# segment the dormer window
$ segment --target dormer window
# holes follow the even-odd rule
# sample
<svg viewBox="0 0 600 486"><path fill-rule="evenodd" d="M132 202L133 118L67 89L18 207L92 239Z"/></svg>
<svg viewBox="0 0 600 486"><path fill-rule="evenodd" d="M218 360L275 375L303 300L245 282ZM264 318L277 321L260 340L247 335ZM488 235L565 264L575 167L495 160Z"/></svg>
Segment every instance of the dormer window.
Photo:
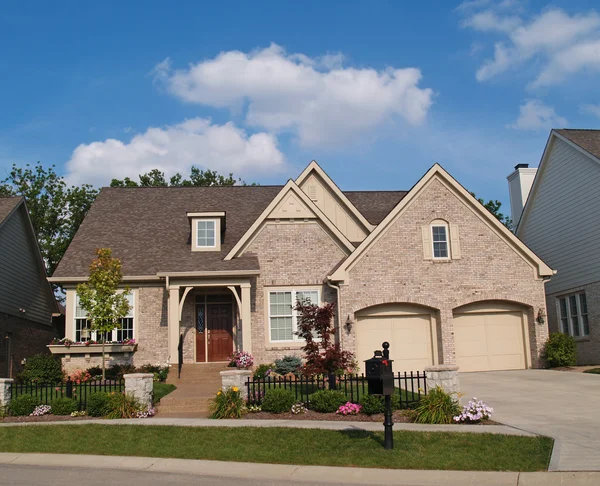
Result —
<svg viewBox="0 0 600 486"><path fill-rule="evenodd" d="M212 212L208 213L187 213L191 223L191 251L220 251L221 247L221 239L225 216L225 212Z"/></svg>

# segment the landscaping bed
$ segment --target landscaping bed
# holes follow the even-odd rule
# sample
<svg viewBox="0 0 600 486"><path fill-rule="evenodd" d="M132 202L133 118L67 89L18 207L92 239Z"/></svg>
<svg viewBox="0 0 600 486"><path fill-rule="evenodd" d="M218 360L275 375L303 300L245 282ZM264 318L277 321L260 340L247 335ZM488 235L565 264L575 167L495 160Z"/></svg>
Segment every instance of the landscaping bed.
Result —
<svg viewBox="0 0 600 486"><path fill-rule="evenodd" d="M494 434L477 434L446 432L423 432L401 431L394 432L395 450L383 450L383 432L318 430L314 429L261 428L145 426L92 424L87 426L70 425L0 428L0 452L56 453L135 456L289 464L410 469L501 471L547 471L553 444L552 439L545 437L529 437Z"/></svg>
<svg viewBox="0 0 600 486"><path fill-rule="evenodd" d="M49 422L74 421L95 419L95 417L83 416L71 417L73 416L46 415L41 416L9 416L0 418L0 423L20 423L43 422Z"/></svg>

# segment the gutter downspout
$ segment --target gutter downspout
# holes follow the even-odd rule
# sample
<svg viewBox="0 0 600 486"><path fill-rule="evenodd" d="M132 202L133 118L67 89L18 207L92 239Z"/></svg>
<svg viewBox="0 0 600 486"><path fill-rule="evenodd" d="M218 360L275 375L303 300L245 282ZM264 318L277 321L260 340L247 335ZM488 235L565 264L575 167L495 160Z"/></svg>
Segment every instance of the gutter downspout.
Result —
<svg viewBox="0 0 600 486"><path fill-rule="evenodd" d="M338 334L337 338L340 345L341 343L342 324L341 309L341 298L340 289L339 285L335 285L331 283L328 277L325 280L325 282L330 288L335 289L337 298L337 306L338 310L337 315L337 321Z"/></svg>

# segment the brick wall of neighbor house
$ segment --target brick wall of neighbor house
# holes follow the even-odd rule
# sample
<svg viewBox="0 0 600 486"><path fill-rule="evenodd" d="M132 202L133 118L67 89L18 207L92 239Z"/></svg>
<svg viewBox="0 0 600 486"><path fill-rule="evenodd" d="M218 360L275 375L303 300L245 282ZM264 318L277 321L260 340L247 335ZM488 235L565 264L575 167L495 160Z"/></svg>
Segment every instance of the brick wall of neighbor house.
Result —
<svg viewBox="0 0 600 486"><path fill-rule="evenodd" d="M15 377L22 369L22 360L37 353L48 353L47 346L53 338L58 336L56 329L50 325L45 325L37 323L11 315L0 313L0 345L2 348L0 351L0 377L5 377L6 362L9 358L6 356L5 347L5 337L7 333L11 333L11 348L12 348L10 369L12 370L11 377Z"/></svg>
<svg viewBox="0 0 600 486"><path fill-rule="evenodd" d="M588 310L588 318L590 329L590 336L581 339L577 338L577 364L582 365L591 365L600 364L600 327L596 324L600 323L600 281L583 286L556 293L547 295L547 301L548 323L550 332L559 332L559 319L557 305L557 297L567 294L585 291Z"/></svg>
<svg viewBox="0 0 600 486"><path fill-rule="evenodd" d="M547 326L534 323L534 315L540 307L545 307L544 284L542 280L535 280L533 267L525 261L501 238L496 234L439 180L434 179L349 272L349 285L342 285L341 300L342 316L353 315L356 311L373 305L392 302L421 304L437 309L440 363L455 364L452 313L455 308L472 302L486 300L505 300L529 306L528 316L532 364L535 368L541 366L540 354L547 337ZM421 228L437 218L458 225L462 258L448 262L424 260ZM349 333L345 331L341 335L344 348L352 350L356 346L354 329Z"/></svg>
<svg viewBox="0 0 600 486"><path fill-rule="evenodd" d="M276 359L289 354L301 355L300 345L285 346L268 343L268 326L264 295L264 287L311 285L320 288L325 302L334 302L336 297L334 290L322 284L328 274L346 255L319 224L309 223L267 223L248 247L247 252L257 254L260 262L261 273L251 291L252 307L252 351L257 364L271 362Z"/></svg>

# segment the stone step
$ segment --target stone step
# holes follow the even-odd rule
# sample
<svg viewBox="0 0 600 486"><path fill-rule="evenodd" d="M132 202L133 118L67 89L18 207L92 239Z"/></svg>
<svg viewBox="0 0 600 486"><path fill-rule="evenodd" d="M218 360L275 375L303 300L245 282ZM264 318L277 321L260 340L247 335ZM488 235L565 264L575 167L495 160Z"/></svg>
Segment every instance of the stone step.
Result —
<svg viewBox="0 0 600 486"><path fill-rule="evenodd" d="M177 367L174 367L169 374L167 381L167 383L178 385L187 383L192 384L209 384L220 385L221 381L220 372L229 369L222 363L211 363L207 364L185 364L183 365L180 378L178 378L178 374Z"/></svg>

